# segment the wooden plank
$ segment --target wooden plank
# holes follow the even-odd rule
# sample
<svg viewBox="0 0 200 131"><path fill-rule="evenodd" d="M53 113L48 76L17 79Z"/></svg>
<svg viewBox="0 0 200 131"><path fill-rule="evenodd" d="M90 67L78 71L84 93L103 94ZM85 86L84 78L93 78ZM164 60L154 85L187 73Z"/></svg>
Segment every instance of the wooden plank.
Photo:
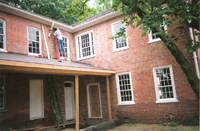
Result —
<svg viewBox="0 0 200 131"><path fill-rule="evenodd" d="M77 74L94 75L102 75L106 76L115 73L115 71L110 70L92 69L88 68L74 67L62 66L54 65L40 64L36 63L20 62L16 61L0 60L0 69L15 71L26 71L30 72L47 73L51 73L72 74Z"/></svg>
<svg viewBox="0 0 200 131"><path fill-rule="evenodd" d="M98 85L92 85L88 87L89 97L89 99L90 103L89 101L90 106L89 104L90 110L90 117L97 118L97 117L101 117L101 110L100 101L99 90Z"/></svg>
<svg viewBox="0 0 200 131"><path fill-rule="evenodd" d="M106 82L107 94L108 108L108 112L109 120L112 120L112 116L111 107L110 92L109 81L109 76L106 76Z"/></svg>
<svg viewBox="0 0 200 131"><path fill-rule="evenodd" d="M79 79L77 73L75 76L75 100L76 110L75 108L76 112L76 115L75 124L76 122L75 127L76 131L80 130L79 129L79 86L78 82L79 84Z"/></svg>
<svg viewBox="0 0 200 131"><path fill-rule="evenodd" d="M45 45L47 52L48 59L50 59L50 57L48 45L46 40L46 36L43 25L42 23L42 30L45 43Z"/></svg>

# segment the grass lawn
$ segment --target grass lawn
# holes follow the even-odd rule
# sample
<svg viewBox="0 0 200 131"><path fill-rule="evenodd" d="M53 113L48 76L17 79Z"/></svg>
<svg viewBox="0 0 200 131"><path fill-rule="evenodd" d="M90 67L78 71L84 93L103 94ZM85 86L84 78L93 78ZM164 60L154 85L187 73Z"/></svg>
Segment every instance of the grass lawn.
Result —
<svg viewBox="0 0 200 131"><path fill-rule="evenodd" d="M199 131L199 126L190 126L178 125L173 127L171 126L166 126L159 124L124 124L122 125L121 125L112 129L106 130L109 131Z"/></svg>

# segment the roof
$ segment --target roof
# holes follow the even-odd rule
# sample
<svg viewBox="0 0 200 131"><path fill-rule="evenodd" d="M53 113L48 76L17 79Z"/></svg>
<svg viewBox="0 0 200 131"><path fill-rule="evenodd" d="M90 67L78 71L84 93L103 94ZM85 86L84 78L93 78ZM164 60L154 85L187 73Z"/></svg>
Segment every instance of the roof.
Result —
<svg viewBox="0 0 200 131"><path fill-rule="evenodd" d="M94 75L110 75L116 72L113 70L100 68L93 66L92 65L79 62L74 62L68 61L58 62L58 61L54 59L50 59L35 57L26 55L11 53L0 52L0 69L4 70L15 71L29 72L36 73L46 73L65 74L75 74Z"/></svg>
<svg viewBox="0 0 200 131"><path fill-rule="evenodd" d="M71 33L74 33L83 29L85 29L91 26L98 24L102 22L113 18L119 16L123 14L120 12L112 12L111 10L107 10L93 16L86 19L82 22L79 22L72 25L68 25L58 21L51 19L35 13L19 8L16 7L0 0L0 10L8 13L22 17L33 21L39 22L46 25L51 26L52 23L54 23L54 27L55 26L63 30L67 31Z"/></svg>

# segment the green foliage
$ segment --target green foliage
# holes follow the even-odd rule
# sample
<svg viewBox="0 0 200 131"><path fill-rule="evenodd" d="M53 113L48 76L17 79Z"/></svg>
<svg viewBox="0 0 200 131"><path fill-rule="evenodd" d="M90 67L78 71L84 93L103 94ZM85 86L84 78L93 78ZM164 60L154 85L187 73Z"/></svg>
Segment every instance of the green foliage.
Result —
<svg viewBox="0 0 200 131"><path fill-rule="evenodd" d="M171 120L173 121L170 122L170 126L173 127L178 126L180 124L176 121Z"/></svg>
<svg viewBox="0 0 200 131"><path fill-rule="evenodd" d="M166 46L170 45L170 43L177 41L177 34L176 36L174 32L179 31L180 34L183 33L182 29L187 25L196 29L199 30L198 13L199 15L199 5L197 0L192 0L192 2L187 2L187 0L133 0L113 0L112 6L115 11L121 11L127 17L124 17L124 21L128 27L129 26L130 26L134 28L139 27L143 30L142 35L143 36L145 35L147 31L153 30L158 33L155 34L162 39L162 38L167 37L168 41L163 41L166 45ZM200 48L199 43L197 43L189 41L185 43L187 52L188 51L194 51ZM168 34L163 28L163 23L173 31ZM175 22L179 23L180 24L175 24ZM199 33L198 36L200 36Z"/></svg>
<svg viewBox="0 0 200 131"><path fill-rule="evenodd" d="M95 9L90 7L88 4L89 0L73 0L70 6L63 11L64 14L65 12L66 16L75 16L79 22L80 21L81 21L93 15L95 11Z"/></svg>
<svg viewBox="0 0 200 131"><path fill-rule="evenodd" d="M55 20L60 21L67 24L71 24L77 21L77 20L76 16L68 16L63 13L63 9L64 10L71 5L72 0L6 0L9 2L16 5L17 7L21 7L21 8L38 14L51 18Z"/></svg>

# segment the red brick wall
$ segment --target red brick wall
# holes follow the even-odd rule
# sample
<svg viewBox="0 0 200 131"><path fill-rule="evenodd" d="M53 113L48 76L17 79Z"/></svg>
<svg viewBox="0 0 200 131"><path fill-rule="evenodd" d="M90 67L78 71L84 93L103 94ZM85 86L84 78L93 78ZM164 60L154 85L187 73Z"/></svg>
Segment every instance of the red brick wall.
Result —
<svg viewBox="0 0 200 131"><path fill-rule="evenodd" d="M148 44L148 36L141 37L141 31L137 28L133 29L129 27L127 29L129 49L113 52L113 41L107 38L112 35L111 27L111 23L117 21L121 18L119 17L101 23L78 32L71 34L60 29L62 33L69 38L70 50L70 55L72 60L76 60L76 51L75 36L79 34L90 30L94 30L94 40L96 57L91 58L79 61L81 62L88 63L98 67L113 69L117 72L123 72L130 71L132 76L132 80L135 103L134 105L118 106L115 76L113 74L110 78L111 97L113 118L117 118L121 120L132 122L153 123L160 123L164 121L164 118L167 113L172 113L179 122L186 123L197 123L198 119L198 100L187 81L186 77L173 57L167 49L168 48L162 48L164 43L159 42ZM6 21L6 43L8 52L28 54L27 39L27 26L32 26L41 29L41 25L42 24L18 17L0 11L0 18L5 19ZM175 103L161 104L156 104L156 99L152 68L158 66L162 66L164 65L172 65L176 88L177 97L179 102ZM98 77L87 76L85 82L81 78L80 80L83 85L80 84L81 89L81 93L85 94L85 85L91 82L91 81L98 82ZM90 119L87 119L87 115L82 112L86 109L86 102L81 103L81 122L91 123L96 123ZM181 45L189 37L187 28L176 43L183 49ZM50 54L56 55L53 41L53 37L47 38ZM43 37L41 31L42 43L42 52L44 56L47 56ZM184 53L191 63L193 64L192 54ZM46 36L49 32L49 26L44 25ZM102 77L99 81L105 83L105 81ZM107 115L104 115L103 121L107 119ZM60 98L64 99L63 93ZM14 112L9 115L14 116ZM21 115L27 119L27 113L26 116ZM106 109L102 112L106 113ZM105 92L103 84L103 91ZM63 77L60 78L64 81ZM12 81L11 77L9 80Z"/></svg>
<svg viewBox="0 0 200 131"><path fill-rule="evenodd" d="M121 51L113 52L113 45L112 40L108 39L112 34L111 27L111 23L118 21L121 18L115 18L76 33L75 32L75 36L86 31L93 30L94 34L94 41L96 52L96 56L88 59L81 60L80 62L88 63L98 67L113 69L117 72L125 72L130 71L132 76L133 92L135 101L135 105L127 105L121 106L117 105L117 96L115 76L111 76L110 80L112 108L113 118L119 119L126 122L139 123L137 122L146 123L161 123L165 121L165 116L169 113L174 114L176 120L182 123L198 123L198 111L199 109L198 104L198 100L195 94L191 88L188 82L186 77L180 68L178 64L167 48L163 48L164 44L161 42L148 43L148 35L141 37L141 30L138 28L133 29L130 27L127 28L128 40L129 49L126 49ZM173 72L175 81L175 85L178 101L177 103L170 103L156 104L156 97L153 76L152 67L163 66L165 65L172 65ZM192 53L187 53L183 51L184 47L182 45L189 37L188 28L185 28L184 33L179 35L179 40L178 38L177 44L183 52L186 57L194 67L193 62ZM170 33L170 30L167 32Z"/></svg>
<svg viewBox="0 0 200 131"><path fill-rule="evenodd" d="M44 75L35 75L19 73L6 73L1 72L0 75L5 77L5 110L1 111L0 112L0 127L9 126L7 127L16 128L21 128L34 127L38 125L51 125L55 123L55 121L52 108L50 102L49 92L47 87L46 78ZM29 80L32 79L39 79L43 80L44 102L44 118L42 119L34 120L30 120L30 116L29 109L30 104L29 93L30 95L29 88Z"/></svg>
<svg viewBox="0 0 200 131"><path fill-rule="evenodd" d="M40 33L42 54L44 57L47 57L47 50L45 45L44 36L42 30L42 24L41 24L37 22L22 18L22 17L15 16L4 12L0 11L0 18L6 20L6 50L9 52L23 54L28 54L28 34L27 27L29 26L34 27L40 29ZM44 25L43 25L47 43L48 43L49 53L52 54L53 58L57 57L56 56L56 54L54 42L54 38L52 35L49 39L48 37L50 26ZM67 32L60 29L62 34L68 37L68 41L70 42L70 45L73 45L73 41L74 41L73 35ZM70 49L71 55L75 54L73 49ZM55 26L56 28L56 25Z"/></svg>

